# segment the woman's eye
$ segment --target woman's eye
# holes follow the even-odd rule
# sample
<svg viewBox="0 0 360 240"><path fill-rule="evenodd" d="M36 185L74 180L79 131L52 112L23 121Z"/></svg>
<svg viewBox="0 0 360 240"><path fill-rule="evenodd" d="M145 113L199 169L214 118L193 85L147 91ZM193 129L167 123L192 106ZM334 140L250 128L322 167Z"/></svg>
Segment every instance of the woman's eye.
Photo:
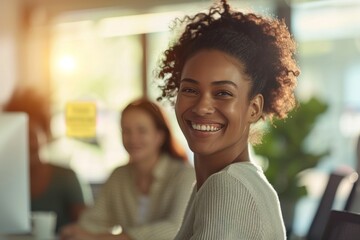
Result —
<svg viewBox="0 0 360 240"><path fill-rule="evenodd" d="M233 94L231 92L227 91L220 91L216 93L216 96L233 96Z"/></svg>
<svg viewBox="0 0 360 240"><path fill-rule="evenodd" d="M192 94L196 94L197 92L195 89L191 88L182 88L181 91L183 93Z"/></svg>
<svg viewBox="0 0 360 240"><path fill-rule="evenodd" d="M121 134L126 135L130 133L130 131L126 129L122 129L120 130Z"/></svg>

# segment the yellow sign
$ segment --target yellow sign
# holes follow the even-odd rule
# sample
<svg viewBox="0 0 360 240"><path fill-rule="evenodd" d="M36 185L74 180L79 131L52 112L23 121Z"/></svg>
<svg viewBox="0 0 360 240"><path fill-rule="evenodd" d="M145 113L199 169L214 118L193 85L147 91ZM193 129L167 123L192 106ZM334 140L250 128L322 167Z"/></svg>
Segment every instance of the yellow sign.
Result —
<svg viewBox="0 0 360 240"><path fill-rule="evenodd" d="M93 102L71 102L66 104L66 135L70 137L83 138L94 138L96 135L96 104Z"/></svg>

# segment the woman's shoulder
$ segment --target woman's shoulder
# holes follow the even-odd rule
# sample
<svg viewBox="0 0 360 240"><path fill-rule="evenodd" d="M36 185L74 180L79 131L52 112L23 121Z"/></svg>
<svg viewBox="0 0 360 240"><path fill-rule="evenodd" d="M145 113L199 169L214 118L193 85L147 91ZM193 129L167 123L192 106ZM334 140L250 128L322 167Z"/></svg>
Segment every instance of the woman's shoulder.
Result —
<svg viewBox="0 0 360 240"><path fill-rule="evenodd" d="M235 163L230 165L218 172L210 176L206 182L210 185L218 186L220 187L226 185L228 189L233 188L233 189L246 188L252 192L252 190L257 191L259 187L265 191L269 190L273 192L273 188L269 183L260 167L250 162L244 163Z"/></svg>
<svg viewBox="0 0 360 240"><path fill-rule="evenodd" d="M107 181L119 181L119 179L128 179L131 174L131 168L130 164L126 164L126 165L119 166L113 169L109 176Z"/></svg>
<svg viewBox="0 0 360 240"><path fill-rule="evenodd" d="M225 197L230 195L235 196L242 197L246 196L253 201L259 206L265 206L265 205L269 207L273 206L278 205L278 199L277 194L273 187L268 181L262 171L260 167L252 163L234 163L219 172L214 174L210 176L201 188L205 188L202 190L211 193L216 193ZM264 203L265 198L268 203Z"/></svg>
<svg viewBox="0 0 360 240"><path fill-rule="evenodd" d="M163 165L167 165L166 166L174 171L188 171L193 170L193 168L189 163L184 161L184 160L177 158L175 158L167 154L162 154L160 158Z"/></svg>
<svg viewBox="0 0 360 240"><path fill-rule="evenodd" d="M159 173L161 172L165 175L162 176L168 176L165 178L172 179L177 179L179 178L184 179L188 179L192 181L195 179L195 175L194 168L188 163L180 159L176 159L168 155L163 155L161 158L161 163L159 164L158 175L163 175Z"/></svg>
<svg viewBox="0 0 360 240"><path fill-rule="evenodd" d="M262 182L267 183L267 180L264 174L262 168L252 162L242 162L240 163L235 163L231 164L219 172L220 175L226 175L230 177L232 177L240 181L249 181L251 182L258 181Z"/></svg>
<svg viewBox="0 0 360 240"><path fill-rule="evenodd" d="M115 174L123 173L127 173L131 171L131 164L128 163L128 164L123 165L115 167L111 174L113 175L113 174L117 175Z"/></svg>

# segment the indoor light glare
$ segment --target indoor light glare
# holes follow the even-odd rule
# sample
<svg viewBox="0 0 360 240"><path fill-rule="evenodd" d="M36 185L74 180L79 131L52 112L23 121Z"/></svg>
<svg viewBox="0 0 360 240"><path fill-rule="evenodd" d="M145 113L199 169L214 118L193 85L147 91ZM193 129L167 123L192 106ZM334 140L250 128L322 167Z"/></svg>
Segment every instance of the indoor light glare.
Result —
<svg viewBox="0 0 360 240"><path fill-rule="evenodd" d="M69 55L67 55L59 58L58 65L60 71L66 73L70 73L74 71L76 66L76 63L74 57Z"/></svg>

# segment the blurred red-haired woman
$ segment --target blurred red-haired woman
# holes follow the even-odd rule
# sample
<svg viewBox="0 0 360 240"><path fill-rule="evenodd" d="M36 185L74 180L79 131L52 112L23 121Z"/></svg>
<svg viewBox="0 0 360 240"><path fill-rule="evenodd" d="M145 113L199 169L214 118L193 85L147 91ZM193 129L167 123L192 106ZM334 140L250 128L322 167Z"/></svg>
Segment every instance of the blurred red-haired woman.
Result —
<svg viewBox="0 0 360 240"><path fill-rule="evenodd" d="M159 240L166 239L173 239L181 223L185 208L191 193L191 188L195 178L192 167L188 164L185 152L179 148L173 138L164 115L158 105L146 99L140 99L130 103L121 113L121 124L123 145L129 154L129 164L116 169L105 184L93 207L88 209L82 216L78 224L67 227L62 231L62 239L82 239L86 240L97 239L135 239L140 240L155 239ZM122 229L122 234L112 235L110 230L119 225Z"/></svg>

